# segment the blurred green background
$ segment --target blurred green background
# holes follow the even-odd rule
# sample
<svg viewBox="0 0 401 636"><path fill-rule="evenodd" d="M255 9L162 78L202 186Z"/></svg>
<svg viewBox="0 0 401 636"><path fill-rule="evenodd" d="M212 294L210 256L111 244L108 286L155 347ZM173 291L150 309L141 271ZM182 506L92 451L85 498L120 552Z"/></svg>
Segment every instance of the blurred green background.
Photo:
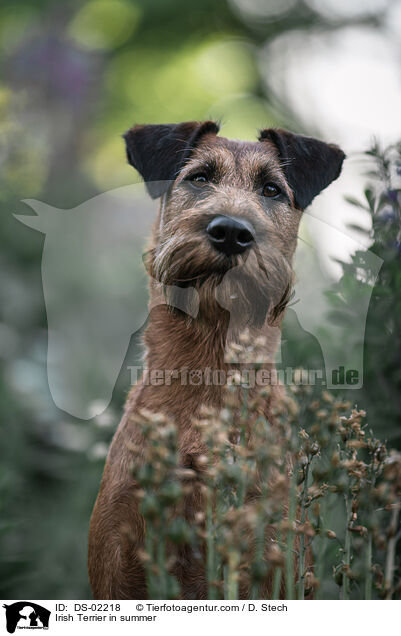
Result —
<svg viewBox="0 0 401 636"><path fill-rule="evenodd" d="M60 208L75 207L97 193L133 182L139 178L126 163L121 134L134 123L178 122L184 120L213 118L222 119L222 135L254 140L259 127L280 126L349 144L345 151L362 150L363 135L353 138L354 128L344 129L344 121L335 121L336 103L325 121L317 119L309 94L302 89L305 69L300 66L296 85L292 66L286 62L293 42L307 42L316 37L327 43L352 28L387 41L389 29L401 24L399 3L382 0L352 3L310 0L205 0L198 2L179 0L105 0L79 1L3 0L0 7L0 165L1 169L0 344L0 595L4 598L89 598L90 594L86 571L86 546L89 517L97 493L107 445L116 426L131 378L126 364L134 364L140 353L139 334L134 335L115 389L111 406L101 415L85 423L56 409L48 388L46 372L47 327L40 268L44 236L16 222L11 213L29 214L21 199L36 198ZM378 436L382 433L398 444L399 406L396 399L383 428L378 415L372 423ZM317 343L303 340L293 344L292 356L299 364L312 357ZM394 66L395 77L399 77L401 54ZM387 118L373 111L379 125ZM298 106L310 107L310 119ZM318 81L315 93L325 91ZM325 79L330 80L330 66Z"/></svg>

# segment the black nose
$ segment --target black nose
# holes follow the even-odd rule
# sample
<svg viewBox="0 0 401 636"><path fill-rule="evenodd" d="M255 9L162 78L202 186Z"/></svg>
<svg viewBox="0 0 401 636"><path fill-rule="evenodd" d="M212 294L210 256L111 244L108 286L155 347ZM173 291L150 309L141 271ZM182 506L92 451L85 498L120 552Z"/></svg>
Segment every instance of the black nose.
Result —
<svg viewBox="0 0 401 636"><path fill-rule="evenodd" d="M241 253L250 247L254 239L254 230L252 226L249 222L235 218L221 215L215 217L208 225L206 229L209 239L214 247L228 256Z"/></svg>

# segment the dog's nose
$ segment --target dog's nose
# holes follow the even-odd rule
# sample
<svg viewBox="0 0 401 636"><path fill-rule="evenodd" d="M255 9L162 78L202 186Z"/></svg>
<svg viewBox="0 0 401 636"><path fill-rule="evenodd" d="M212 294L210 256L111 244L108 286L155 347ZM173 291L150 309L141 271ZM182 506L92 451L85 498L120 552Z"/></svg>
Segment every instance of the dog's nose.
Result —
<svg viewBox="0 0 401 636"><path fill-rule="evenodd" d="M207 225L206 231L210 241L215 248L229 256L241 253L250 247L254 239L254 230L252 226L249 222L235 218L221 215L214 217L212 221Z"/></svg>

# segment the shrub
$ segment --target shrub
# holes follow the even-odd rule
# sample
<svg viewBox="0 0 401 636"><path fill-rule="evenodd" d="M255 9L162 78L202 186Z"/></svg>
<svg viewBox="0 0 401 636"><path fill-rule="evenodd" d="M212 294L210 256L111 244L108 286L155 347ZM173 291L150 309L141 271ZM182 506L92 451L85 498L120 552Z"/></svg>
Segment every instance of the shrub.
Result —
<svg viewBox="0 0 401 636"><path fill-rule="evenodd" d="M264 598L264 582L270 576L273 598L335 597L335 582L340 598L394 598L400 596L400 581L395 546L399 536L395 533L400 511L401 477L401 455L394 451L388 452L384 444L375 438L367 423L365 411L351 409L351 404L324 391L317 400L310 387L293 384L268 421L261 410L270 388L246 389L234 379L225 389L225 403L222 409L203 408L200 419L193 423L204 444L205 453L197 457L197 471L178 468L177 433L174 423L164 416L143 411L135 418L144 435L145 451L133 448L135 476L142 513L146 521L147 537L141 557L146 567L150 598L178 598L181 591L173 574L175 559L172 545L189 543L196 558L204 559L209 598L237 599L244 584L250 589L250 598ZM204 509L192 520L184 518L183 501L198 488L205 502ZM243 346L235 348L238 362L255 347L245 337ZM313 564L308 555L313 550Z"/></svg>

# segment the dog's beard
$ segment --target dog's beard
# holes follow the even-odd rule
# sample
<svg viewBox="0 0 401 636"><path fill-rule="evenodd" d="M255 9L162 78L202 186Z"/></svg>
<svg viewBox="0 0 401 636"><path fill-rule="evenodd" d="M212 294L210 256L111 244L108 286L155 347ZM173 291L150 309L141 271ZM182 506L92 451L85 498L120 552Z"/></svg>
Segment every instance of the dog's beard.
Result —
<svg viewBox="0 0 401 636"><path fill-rule="evenodd" d="M207 322L214 325L221 317L223 309L229 312L230 326L240 330L248 326L261 327L267 320L268 324L275 324L282 314L291 297L292 287L292 267L279 251L271 247L268 254L262 254L258 248L253 248L246 254L227 257L207 245L205 246L194 240L184 243L171 238L152 256L151 273L158 282L162 283L167 304ZM197 295L186 293L187 288L195 288Z"/></svg>

